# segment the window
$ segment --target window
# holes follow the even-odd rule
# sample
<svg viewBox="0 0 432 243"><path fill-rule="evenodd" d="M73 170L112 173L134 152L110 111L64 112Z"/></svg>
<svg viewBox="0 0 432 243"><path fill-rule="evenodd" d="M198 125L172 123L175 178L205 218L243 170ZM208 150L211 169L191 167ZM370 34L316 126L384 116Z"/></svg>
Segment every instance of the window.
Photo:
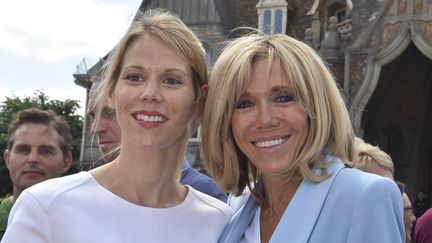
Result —
<svg viewBox="0 0 432 243"><path fill-rule="evenodd" d="M269 10L265 10L264 13L263 30L264 33L267 34L271 34L271 11Z"/></svg>
<svg viewBox="0 0 432 243"><path fill-rule="evenodd" d="M340 3L334 3L328 7L327 14L328 14L327 19L327 21L330 17L334 16L338 18L338 23L340 23L347 19L346 12L346 7L344 4Z"/></svg>
<svg viewBox="0 0 432 243"><path fill-rule="evenodd" d="M344 21L345 19L346 21L346 12L344 7L343 9L339 9L335 12L333 16L336 16L338 18L338 22L340 23Z"/></svg>
<svg viewBox="0 0 432 243"><path fill-rule="evenodd" d="M281 9L277 9L275 12L274 23L274 33L282 33L283 19L283 13Z"/></svg>

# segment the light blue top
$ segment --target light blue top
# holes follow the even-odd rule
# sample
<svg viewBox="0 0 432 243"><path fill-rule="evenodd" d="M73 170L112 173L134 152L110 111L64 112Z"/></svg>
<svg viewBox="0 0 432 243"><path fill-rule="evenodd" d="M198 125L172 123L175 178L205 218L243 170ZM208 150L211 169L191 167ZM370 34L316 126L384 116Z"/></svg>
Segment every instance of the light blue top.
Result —
<svg viewBox="0 0 432 243"><path fill-rule="evenodd" d="M355 169L346 167L339 158L326 154L325 159L328 164L328 172L330 177L319 183L314 183L307 180L303 180L276 228L270 240L273 243L303 243L307 242L316 243L328 242L335 243L363 243L367 242L392 243L403 243L405 239L403 216L403 204L401 195L395 183L389 179ZM249 194L246 199L230 200L231 205L238 209L223 233L219 241L221 243L238 243L252 220L258 207L257 204ZM314 170L318 176L320 170Z"/></svg>

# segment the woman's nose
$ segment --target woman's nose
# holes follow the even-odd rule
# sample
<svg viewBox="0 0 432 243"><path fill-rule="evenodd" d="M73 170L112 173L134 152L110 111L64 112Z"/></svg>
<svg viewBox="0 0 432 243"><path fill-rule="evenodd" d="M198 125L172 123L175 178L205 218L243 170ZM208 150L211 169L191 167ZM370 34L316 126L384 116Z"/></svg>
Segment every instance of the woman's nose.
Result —
<svg viewBox="0 0 432 243"><path fill-rule="evenodd" d="M273 127L278 125L278 121L277 116L275 116L273 108L268 104L264 104L262 105L258 105L258 112L257 116L258 127L261 128L266 128Z"/></svg>
<svg viewBox="0 0 432 243"><path fill-rule="evenodd" d="M142 91L140 97L141 100L151 102L159 102L163 100L161 92L161 88L159 82L158 82L155 80L149 80L141 87L142 89Z"/></svg>

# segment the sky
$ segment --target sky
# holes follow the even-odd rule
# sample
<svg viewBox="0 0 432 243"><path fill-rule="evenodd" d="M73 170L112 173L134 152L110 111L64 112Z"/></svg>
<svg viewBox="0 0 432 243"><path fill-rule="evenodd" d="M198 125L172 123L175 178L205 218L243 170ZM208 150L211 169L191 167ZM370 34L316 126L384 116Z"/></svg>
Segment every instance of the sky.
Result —
<svg viewBox="0 0 432 243"><path fill-rule="evenodd" d="M78 100L82 108L78 111L80 115L84 115L85 95L85 89L74 83L73 74L77 71L77 67L85 58L89 68L112 49L126 31L135 15L138 8L142 1L138 0L0 0L0 102L15 95L20 97L31 96L38 90L42 91L52 99L63 100L69 99Z"/></svg>

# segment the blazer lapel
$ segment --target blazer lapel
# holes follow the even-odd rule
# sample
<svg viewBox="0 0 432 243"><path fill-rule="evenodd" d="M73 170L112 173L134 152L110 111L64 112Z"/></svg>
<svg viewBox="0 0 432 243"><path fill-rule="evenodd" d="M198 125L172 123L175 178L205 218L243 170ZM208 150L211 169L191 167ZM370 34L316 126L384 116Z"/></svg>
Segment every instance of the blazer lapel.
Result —
<svg viewBox="0 0 432 243"><path fill-rule="evenodd" d="M272 243L303 243L307 242L313 230L329 191L337 174L346 166L337 158L327 154L324 159L329 163L328 172L330 177L319 183L313 183L307 180L303 180L289 205L285 211L270 241ZM319 170L316 170L316 174L319 174Z"/></svg>
<svg viewBox="0 0 432 243"><path fill-rule="evenodd" d="M251 193L246 202L242 208L238 210L236 214L232 218L229 223L225 228L218 242L221 243L238 243L246 230L249 226L256 212L258 205ZM263 187L262 182L260 179L257 184L261 190Z"/></svg>

